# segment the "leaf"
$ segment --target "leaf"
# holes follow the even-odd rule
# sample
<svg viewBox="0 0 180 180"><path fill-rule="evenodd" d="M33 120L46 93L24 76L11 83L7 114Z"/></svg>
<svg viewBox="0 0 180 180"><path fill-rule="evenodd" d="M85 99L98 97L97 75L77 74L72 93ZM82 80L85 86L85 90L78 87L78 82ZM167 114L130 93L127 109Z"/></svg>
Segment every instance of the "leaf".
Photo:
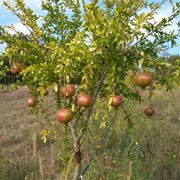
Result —
<svg viewBox="0 0 180 180"><path fill-rule="evenodd" d="M76 107L74 103L73 103L71 108L72 112L75 112L75 107Z"/></svg>
<svg viewBox="0 0 180 180"><path fill-rule="evenodd" d="M47 141L47 136L49 135L49 131L45 130L42 130L40 134L42 136L41 139L43 142L44 143L48 142Z"/></svg>
<svg viewBox="0 0 180 180"><path fill-rule="evenodd" d="M58 90L58 84L57 83L53 83L52 86L53 89L56 93Z"/></svg>
<svg viewBox="0 0 180 180"><path fill-rule="evenodd" d="M43 87L38 87L37 90L38 93L39 91L40 95L42 95L43 96L45 92L45 88Z"/></svg>
<svg viewBox="0 0 180 180"><path fill-rule="evenodd" d="M99 114L95 112L93 115L94 120L97 121L99 118Z"/></svg>
<svg viewBox="0 0 180 180"><path fill-rule="evenodd" d="M111 105L112 103L113 97L110 97L108 101L108 105Z"/></svg>
<svg viewBox="0 0 180 180"><path fill-rule="evenodd" d="M70 78L69 75L66 75L66 80L68 84L70 82ZM57 91L56 90L56 92L57 92Z"/></svg>
<svg viewBox="0 0 180 180"><path fill-rule="evenodd" d="M90 52L94 52L96 49L96 47L93 47L89 48L89 50Z"/></svg>
<svg viewBox="0 0 180 180"><path fill-rule="evenodd" d="M100 127L100 129L104 129L106 126L106 121L102 121L104 122L101 122Z"/></svg>
<svg viewBox="0 0 180 180"><path fill-rule="evenodd" d="M47 138L46 137L42 137L43 143L46 143L47 142Z"/></svg>
<svg viewBox="0 0 180 180"><path fill-rule="evenodd" d="M139 67L140 65L141 67L144 62L144 58L142 58L138 60Z"/></svg>

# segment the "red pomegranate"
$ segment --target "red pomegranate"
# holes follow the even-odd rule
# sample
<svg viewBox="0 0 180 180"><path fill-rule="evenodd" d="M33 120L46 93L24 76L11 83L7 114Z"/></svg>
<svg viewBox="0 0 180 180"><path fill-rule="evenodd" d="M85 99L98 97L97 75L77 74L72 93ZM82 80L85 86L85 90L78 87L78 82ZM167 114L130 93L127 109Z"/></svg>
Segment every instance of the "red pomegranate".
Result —
<svg viewBox="0 0 180 180"><path fill-rule="evenodd" d="M73 114L71 110L67 109L64 108L64 109L59 110L56 114L56 119L60 122L66 123L70 122L73 118Z"/></svg>
<svg viewBox="0 0 180 180"><path fill-rule="evenodd" d="M20 73L22 69L22 67L21 63L14 63L10 68L10 72L15 75Z"/></svg>
<svg viewBox="0 0 180 180"><path fill-rule="evenodd" d="M116 96L113 96L112 100L112 104L110 104L114 107L120 107L118 106L122 105L123 100L122 96L118 95L114 95Z"/></svg>

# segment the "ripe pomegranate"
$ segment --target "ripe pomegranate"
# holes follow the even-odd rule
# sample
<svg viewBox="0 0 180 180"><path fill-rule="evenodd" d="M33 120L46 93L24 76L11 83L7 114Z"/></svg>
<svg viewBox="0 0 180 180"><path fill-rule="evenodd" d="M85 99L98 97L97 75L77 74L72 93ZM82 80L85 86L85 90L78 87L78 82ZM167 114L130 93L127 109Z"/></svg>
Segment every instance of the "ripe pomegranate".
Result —
<svg viewBox="0 0 180 180"><path fill-rule="evenodd" d="M144 108L146 109L144 111L145 115L150 116L154 115L155 112L153 107L149 106L151 107Z"/></svg>
<svg viewBox="0 0 180 180"><path fill-rule="evenodd" d="M88 95L83 93L84 94L80 94L77 98L76 104L80 107L89 107L92 103L92 97Z"/></svg>
<svg viewBox="0 0 180 180"><path fill-rule="evenodd" d="M20 73L22 69L22 67L21 63L17 63L13 64L10 68L10 72L15 75Z"/></svg>
<svg viewBox="0 0 180 180"><path fill-rule="evenodd" d="M60 91L61 96L64 97L70 98L70 97L74 96L76 90L74 85L72 84L67 84L61 88Z"/></svg>
<svg viewBox="0 0 180 180"><path fill-rule="evenodd" d="M59 110L56 114L56 119L60 122L66 123L70 122L73 118L73 114L71 110L67 109L63 109Z"/></svg>
<svg viewBox="0 0 180 180"><path fill-rule="evenodd" d="M120 107L118 106L122 105L123 99L122 100L122 96L118 95L115 95L112 99L112 104L110 104L114 107Z"/></svg>
<svg viewBox="0 0 180 180"><path fill-rule="evenodd" d="M36 105L36 101L34 97L30 97L27 101L27 105L30 107L34 107Z"/></svg>
<svg viewBox="0 0 180 180"><path fill-rule="evenodd" d="M137 73L134 79L135 84L143 88L145 88L145 87L150 85L152 81L152 78L150 74L146 72L141 72Z"/></svg>

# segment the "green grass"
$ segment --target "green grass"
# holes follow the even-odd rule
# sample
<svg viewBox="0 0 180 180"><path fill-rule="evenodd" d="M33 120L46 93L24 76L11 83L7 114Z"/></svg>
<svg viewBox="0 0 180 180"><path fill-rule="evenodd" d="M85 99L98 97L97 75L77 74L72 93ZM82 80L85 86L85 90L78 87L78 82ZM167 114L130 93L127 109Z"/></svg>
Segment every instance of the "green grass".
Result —
<svg viewBox="0 0 180 180"><path fill-rule="evenodd" d="M132 114L130 118L133 124L132 129L128 125L128 120L122 110L118 111L114 120L113 113L108 113L106 121L106 128L99 129L105 109L99 104L97 110L100 115L93 122L90 126L85 142L82 148L83 160L83 169L89 164L87 171L85 173L84 178L90 180L127 180L129 177L132 180L178 180L180 176L180 108L180 93L177 89L171 93L163 91L156 91L151 101L157 113L153 117L148 118L143 114L143 110L148 103L146 92L142 92L142 96L145 102L139 103L129 100L124 107L127 112ZM0 179L5 180L20 180L26 179L30 180L49 179L62 179L62 175L67 164L70 158L69 154L72 150L70 143L70 138L67 133L68 129L64 129L63 126L56 123L53 125L44 118L44 113L31 114L29 109L26 106L26 99L30 96L27 88L21 88L13 92L0 94L0 148ZM54 98L51 93L44 101L43 106L46 111L50 121L54 119L55 107L54 102ZM49 130L46 145L42 142L40 134L42 129ZM57 138L53 139L55 131ZM68 141L69 144L63 143ZM33 141L33 133L35 138Z"/></svg>

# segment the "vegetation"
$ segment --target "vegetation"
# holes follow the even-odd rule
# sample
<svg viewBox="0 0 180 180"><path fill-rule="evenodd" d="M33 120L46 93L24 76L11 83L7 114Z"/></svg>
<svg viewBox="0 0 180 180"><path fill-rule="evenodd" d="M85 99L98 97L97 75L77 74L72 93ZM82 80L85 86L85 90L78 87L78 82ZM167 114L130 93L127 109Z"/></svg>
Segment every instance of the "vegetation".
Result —
<svg viewBox="0 0 180 180"><path fill-rule="evenodd" d="M82 166L87 160L85 152L89 150L89 154L96 154L97 150L96 143L101 143L101 138L108 134L106 143L100 144L100 153L103 149L107 149L107 154L103 154L103 160L99 159L101 161L103 169L99 171L98 164L93 163L94 169L91 173L96 177L117 179L121 175L115 172L122 166L119 164L114 166L109 160L113 157L113 146L111 145L108 153L107 143L117 143L108 140L111 136L115 138L122 137L121 143L117 145L120 158L125 164L129 160L129 172L128 176L130 179L132 170L131 151L136 151L135 147L130 145L130 149L127 155L123 153L123 145L126 150L126 143L131 142L137 127L141 127L142 122L136 121L136 116L140 110L132 111L136 105L147 98L148 109L143 110L149 117L158 111L153 108L153 98L154 90L158 85L167 89L172 89L179 79L179 71L178 62L170 63L164 58L159 57L159 53L166 48L167 42L170 42L172 46L176 45L177 34L174 32L165 32L164 28L171 25L170 23L179 15L179 3L173 4L171 0L172 10L172 15L157 22L154 15L166 1L164 0L160 3L149 2L144 0L127 0L121 1L117 0L101 1L95 0L90 2L69 0L60 1L54 0L42 1L42 9L46 12L44 16L39 16L26 6L22 0L14 0L11 2L4 0L3 3L11 12L17 16L22 23L29 30L29 34L25 35L17 31L13 26L7 27L0 27L0 42L9 44L2 56L1 61L2 68L0 72L2 76L9 71L14 75L22 80L17 83L29 88L31 93L31 97L28 101L28 105L32 113L41 115L46 121L45 126L49 126L49 130L43 129L41 133L43 142L47 143L48 136L53 135L56 139L57 131L56 126L60 126L62 134L62 143L63 151L58 151L60 156L63 160L62 164L57 166L61 171L61 175L60 179L71 179L78 180L83 172ZM48 115L48 109L44 109L43 103L49 91L53 92L54 102L56 106L54 109L57 112L52 112L53 117ZM140 92L134 94L135 84L139 86L146 92L144 98ZM119 122L122 127L122 135L116 128ZM137 150L136 158L140 158L140 149ZM10 34L8 29L14 30L15 35ZM43 177L41 166L41 158L40 161L40 173ZM146 177L153 177L152 174L146 173ZM57 124L55 120L55 113L57 120L62 123ZM88 161L89 165L95 159L93 158ZM8 61L9 68L3 63ZM92 147L88 147L90 141L93 145ZM164 76L165 72L170 72ZM103 173L99 175L98 171Z"/></svg>
<svg viewBox="0 0 180 180"><path fill-rule="evenodd" d="M127 103L127 111L134 114L131 118L134 124L133 128L129 128L127 122L124 118L123 112L118 112L118 120L114 119L113 113L108 115L108 119L105 129L100 120L104 111L99 103L99 119L94 115L94 124L92 124L88 133L82 149L83 159L82 172L87 168L83 177L88 180L95 179L118 179L123 180L131 177L131 179L153 180L155 179L160 180L167 179L178 180L180 175L180 157L179 150L180 112L179 114L180 105L179 100L180 96L179 89L175 89L172 93L156 90L152 100L157 113L152 117L148 118L144 115L142 110L146 105L147 99L144 99L144 102L135 105L133 101ZM39 112L38 114L31 114L25 102L29 96L29 90L24 87L9 93L0 94L0 143L1 147L0 152L0 179L5 180L41 179L41 178L54 180L59 179L63 179L62 174L66 171L65 167L70 158L71 146L65 144L65 141L71 141L62 127L55 123L53 128L56 130L57 134L53 130L51 125L47 124L46 117ZM49 115L49 118L54 119L55 107L53 93L51 92L45 99L43 106ZM146 97L146 92L140 91L141 97ZM46 143L42 143L43 138L47 132ZM9 110L11 105L11 113ZM68 170L71 171L71 166Z"/></svg>

